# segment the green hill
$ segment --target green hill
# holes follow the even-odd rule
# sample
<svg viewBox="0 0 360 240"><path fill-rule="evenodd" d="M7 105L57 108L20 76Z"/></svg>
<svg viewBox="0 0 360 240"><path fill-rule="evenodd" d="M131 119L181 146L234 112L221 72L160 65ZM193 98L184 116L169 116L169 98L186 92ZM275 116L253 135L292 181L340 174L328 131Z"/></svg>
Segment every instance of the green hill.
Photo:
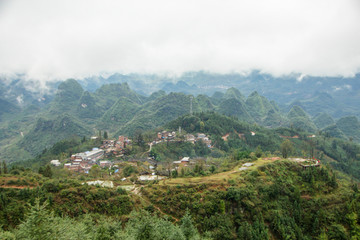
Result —
<svg viewBox="0 0 360 240"><path fill-rule="evenodd" d="M346 135L334 124L329 126L328 126L322 129L323 132L328 135L335 138L344 139L348 139Z"/></svg>
<svg viewBox="0 0 360 240"><path fill-rule="evenodd" d="M353 138L354 141L360 142L360 124L358 119L354 116L350 116L348 117L344 117L340 119L336 122L336 125L347 137L352 138Z"/></svg>
<svg viewBox="0 0 360 240"><path fill-rule="evenodd" d="M89 130L83 127L81 123L77 122L75 119L68 115L62 115L52 120L48 120L41 118L38 119L36 124L32 130L27 134L24 137L18 144L21 147L30 153L34 155L39 154L45 147L49 148L54 144L59 141L73 136L87 136L91 134Z"/></svg>
<svg viewBox="0 0 360 240"><path fill-rule="evenodd" d="M190 96L186 95L182 93L171 93L167 95L156 99L150 102L145 103L141 107L136 113L132 119L122 126L119 126L119 129L116 135L121 134L128 134L133 135L136 129L147 130L163 125L168 122L174 119L187 113L189 113L190 109ZM193 100L193 111L195 112L200 110L199 104L195 98Z"/></svg>
<svg viewBox="0 0 360 240"><path fill-rule="evenodd" d="M76 113L77 116L81 119L96 119L102 116L104 112L104 109L100 106L98 104L95 97L90 93L88 91L84 91L82 95L78 102Z"/></svg>
<svg viewBox="0 0 360 240"><path fill-rule="evenodd" d="M215 92L214 92L210 99L211 99L211 101L214 105L218 105L223 98L224 98L225 94L221 92L217 91Z"/></svg>
<svg viewBox="0 0 360 240"><path fill-rule="evenodd" d="M211 111L215 110L215 106L212 104L211 100L208 96L200 94L196 98L196 102L198 103L199 107L200 110L201 108L201 111Z"/></svg>
<svg viewBox="0 0 360 240"><path fill-rule="evenodd" d="M59 85L54 99L53 100L50 104L50 110L51 114L61 114L65 112L73 112L77 109L77 104L83 93L83 90L80 84L76 81L72 79L69 79Z"/></svg>
<svg viewBox="0 0 360 240"><path fill-rule="evenodd" d="M131 90L128 84L126 83L119 84L121 83L117 84L110 84L102 85L102 87L97 90L96 90L95 94L98 98L99 101L103 103L102 106L106 109L110 108L120 97L125 97L130 99L134 102L140 104L144 103L146 99L146 97L142 96Z"/></svg>
<svg viewBox="0 0 360 240"><path fill-rule="evenodd" d="M321 113L315 117L314 122L314 124L318 127L316 128L322 129L326 127L334 124L335 123L333 119L329 114L325 113Z"/></svg>
<svg viewBox="0 0 360 240"><path fill-rule="evenodd" d="M234 98L240 100L245 101L246 98L245 97L239 90L233 87L229 88L228 88L223 97L224 98L229 99Z"/></svg>
<svg viewBox="0 0 360 240"><path fill-rule="evenodd" d="M162 90L160 90L158 91L154 92L145 100L150 101L155 100L157 98L162 97L166 95L166 92Z"/></svg>
<svg viewBox="0 0 360 240"><path fill-rule="evenodd" d="M254 121L250 114L248 113L246 105L244 101L240 99L232 98L228 98L230 99L225 99L221 101L218 107L218 112L225 115L230 116L234 116L236 117L240 120L247 122L254 122Z"/></svg>
<svg viewBox="0 0 360 240"><path fill-rule="evenodd" d="M278 126L281 121L281 116L277 109L270 103L268 99L263 96L260 96L256 91L251 94L248 97L245 102L249 113L256 122L261 125L268 126Z"/></svg>
<svg viewBox="0 0 360 240"><path fill-rule="evenodd" d="M112 132L116 131L123 126L133 119L133 118L140 109L140 105L125 97L120 97L114 105L109 109L108 109L102 117L97 124L99 128Z"/></svg>
<svg viewBox="0 0 360 240"><path fill-rule="evenodd" d="M308 99L304 99L298 100L302 107L302 108L306 110L306 112L313 116L321 112L325 112L331 115L335 113L338 108L339 110L339 105L337 101L330 95L328 93L322 92L315 92L312 97Z"/></svg>
<svg viewBox="0 0 360 240"><path fill-rule="evenodd" d="M293 106L295 107L292 107L287 116L291 126L292 126L295 128L299 128L309 132L315 132L317 128L310 118L302 108L298 106Z"/></svg>

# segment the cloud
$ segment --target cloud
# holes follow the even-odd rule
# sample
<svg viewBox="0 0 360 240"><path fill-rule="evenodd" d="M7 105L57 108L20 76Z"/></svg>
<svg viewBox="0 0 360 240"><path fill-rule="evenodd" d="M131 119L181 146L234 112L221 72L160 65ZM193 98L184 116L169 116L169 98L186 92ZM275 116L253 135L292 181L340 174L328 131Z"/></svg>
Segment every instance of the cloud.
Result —
<svg viewBox="0 0 360 240"><path fill-rule="evenodd" d="M229 0L223 1L202 0L194 1L187 0L119 1L62 0L57 1L37 0L30 1L8 0L0 3L0 75L11 76L16 73L24 74L26 78L42 82L73 77L78 78L112 72L166 73L177 74L188 71L202 70L221 73L234 72L248 72L255 68L274 75L297 73L304 75L329 76L351 76L360 70L360 5L357 0L328 0L310 1L280 0L268 1L264 0L246 1Z"/></svg>

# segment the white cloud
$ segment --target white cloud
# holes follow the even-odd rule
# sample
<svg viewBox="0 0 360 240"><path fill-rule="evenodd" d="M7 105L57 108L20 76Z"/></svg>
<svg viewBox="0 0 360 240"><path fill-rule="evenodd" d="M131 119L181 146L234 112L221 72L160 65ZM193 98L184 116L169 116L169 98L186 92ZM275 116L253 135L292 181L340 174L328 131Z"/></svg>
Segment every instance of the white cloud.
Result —
<svg viewBox="0 0 360 240"><path fill-rule="evenodd" d="M37 0L30 1L8 0L0 4L0 75L10 75L16 73L24 73L28 78L45 81L73 77L77 78L109 72L174 73L201 70L223 73L228 72L247 72L253 69L258 69L276 75L288 74L295 72L305 75L350 76L360 70L360 3L356 0L327 0L311 1L279 0L269 1L265 0L245 1L232 0L220 1L203 0L193 1L186 0L118 1L61 0L57 1Z"/></svg>

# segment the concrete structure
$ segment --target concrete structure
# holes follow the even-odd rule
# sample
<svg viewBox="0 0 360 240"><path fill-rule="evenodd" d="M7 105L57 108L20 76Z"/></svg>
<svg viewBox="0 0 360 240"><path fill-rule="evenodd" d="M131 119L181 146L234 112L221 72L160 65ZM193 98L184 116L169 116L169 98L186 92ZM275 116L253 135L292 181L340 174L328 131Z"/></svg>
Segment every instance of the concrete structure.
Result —
<svg viewBox="0 0 360 240"><path fill-rule="evenodd" d="M88 151L83 153L78 153L71 156L71 160L73 161L77 159L79 160L86 161L88 160L95 161L99 159L104 156L104 151L100 149L94 147L92 151Z"/></svg>
<svg viewBox="0 0 360 240"><path fill-rule="evenodd" d="M109 161L101 161L99 163L101 168L102 167L110 167L111 166L111 162Z"/></svg>
<svg viewBox="0 0 360 240"><path fill-rule="evenodd" d="M61 165L59 164L61 164L59 160L52 160L51 159L50 164L57 167Z"/></svg>

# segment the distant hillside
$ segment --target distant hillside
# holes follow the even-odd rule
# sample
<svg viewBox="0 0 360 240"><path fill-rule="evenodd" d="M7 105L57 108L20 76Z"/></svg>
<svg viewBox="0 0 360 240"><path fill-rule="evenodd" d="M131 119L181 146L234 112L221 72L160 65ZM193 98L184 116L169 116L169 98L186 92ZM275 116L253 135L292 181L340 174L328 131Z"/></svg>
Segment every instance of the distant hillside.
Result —
<svg viewBox="0 0 360 240"><path fill-rule="evenodd" d="M335 123L333 119L329 114L325 113L321 113L315 117L314 120L313 119L315 125L320 129L324 128L331 125Z"/></svg>
<svg viewBox="0 0 360 240"><path fill-rule="evenodd" d="M303 99L298 99L296 104L300 104L304 110L308 113L313 116L318 114L320 112L325 112L332 115L337 115L336 113L337 109L339 109L338 103L330 94L323 92L315 92L311 98Z"/></svg>
<svg viewBox="0 0 360 240"><path fill-rule="evenodd" d="M136 129L147 130L163 125L168 122L174 119L187 113L189 113L190 109L190 97L182 93L171 93L165 96L160 97L141 106L135 113L133 118L125 124L119 127L119 129L116 135L121 134L128 134L132 135ZM199 104L195 98L193 100L193 109L195 112L201 110Z"/></svg>
<svg viewBox="0 0 360 240"><path fill-rule="evenodd" d="M76 111L77 103L81 97L84 91L80 84L76 81L72 79L70 79L66 81L61 83L58 87L54 100L50 103L50 112L53 114L61 114L65 112L72 112Z"/></svg>
<svg viewBox="0 0 360 240"><path fill-rule="evenodd" d="M360 123L358 119L354 116L348 116L350 117L345 117L340 119L336 122L336 126L348 137L353 139L354 141L359 142L360 142Z"/></svg>
<svg viewBox="0 0 360 240"><path fill-rule="evenodd" d="M0 121L2 116L2 115L6 113L15 113L20 111L20 108L17 106L7 101L0 98Z"/></svg>
<svg viewBox="0 0 360 240"><path fill-rule="evenodd" d="M83 136L87 136L92 133L87 129L83 127L81 123L78 122L73 118L68 115L62 115L57 118L52 120L47 120L40 117L32 130L24 136L24 138L17 144L33 155L38 154L46 147L50 147L54 144L59 141L73 136L77 136L81 137Z"/></svg>
<svg viewBox="0 0 360 240"><path fill-rule="evenodd" d="M290 122L290 125L294 127L295 128L299 128L309 132L315 132L317 128L310 118L303 109L299 106L294 106L289 112L287 115L288 118Z"/></svg>
<svg viewBox="0 0 360 240"><path fill-rule="evenodd" d="M246 100L246 103L248 111L255 121L261 125L266 126L274 127L279 126L282 124L282 116L274 102L272 105L269 100L263 96L259 95L256 91L251 94L250 94Z"/></svg>
<svg viewBox="0 0 360 240"><path fill-rule="evenodd" d="M237 89L233 87L229 88L228 88L223 96L223 98L227 99L236 98L234 99L245 101L246 99L244 95Z"/></svg>
<svg viewBox="0 0 360 240"><path fill-rule="evenodd" d="M109 131L109 132L113 132L118 130L118 129L132 120L135 115L140 109L140 105L137 103L128 98L124 97L120 97L111 107L111 108L107 110L103 116L102 116L97 125L98 127Z"/></svg>
<svg viewBox="0 0 360 240"><path fill-rule="evenodd" d="M218 112L225 115L230 116L235 116L239 119L243 121L250 122L254 122L253 118L250 115L247 110L246 104L243 100L234 98L228 98L230 99L225 99L221 101L218 108Z"/></svg>
<svg viewBox="0 0 360 240"><path fill-rule="evenodd" d="M328 126L323 129L322 131L326 134L331 137L342 139L347 139L347 136L337 127L338 126L334 124L329 126Z"/></svg>

